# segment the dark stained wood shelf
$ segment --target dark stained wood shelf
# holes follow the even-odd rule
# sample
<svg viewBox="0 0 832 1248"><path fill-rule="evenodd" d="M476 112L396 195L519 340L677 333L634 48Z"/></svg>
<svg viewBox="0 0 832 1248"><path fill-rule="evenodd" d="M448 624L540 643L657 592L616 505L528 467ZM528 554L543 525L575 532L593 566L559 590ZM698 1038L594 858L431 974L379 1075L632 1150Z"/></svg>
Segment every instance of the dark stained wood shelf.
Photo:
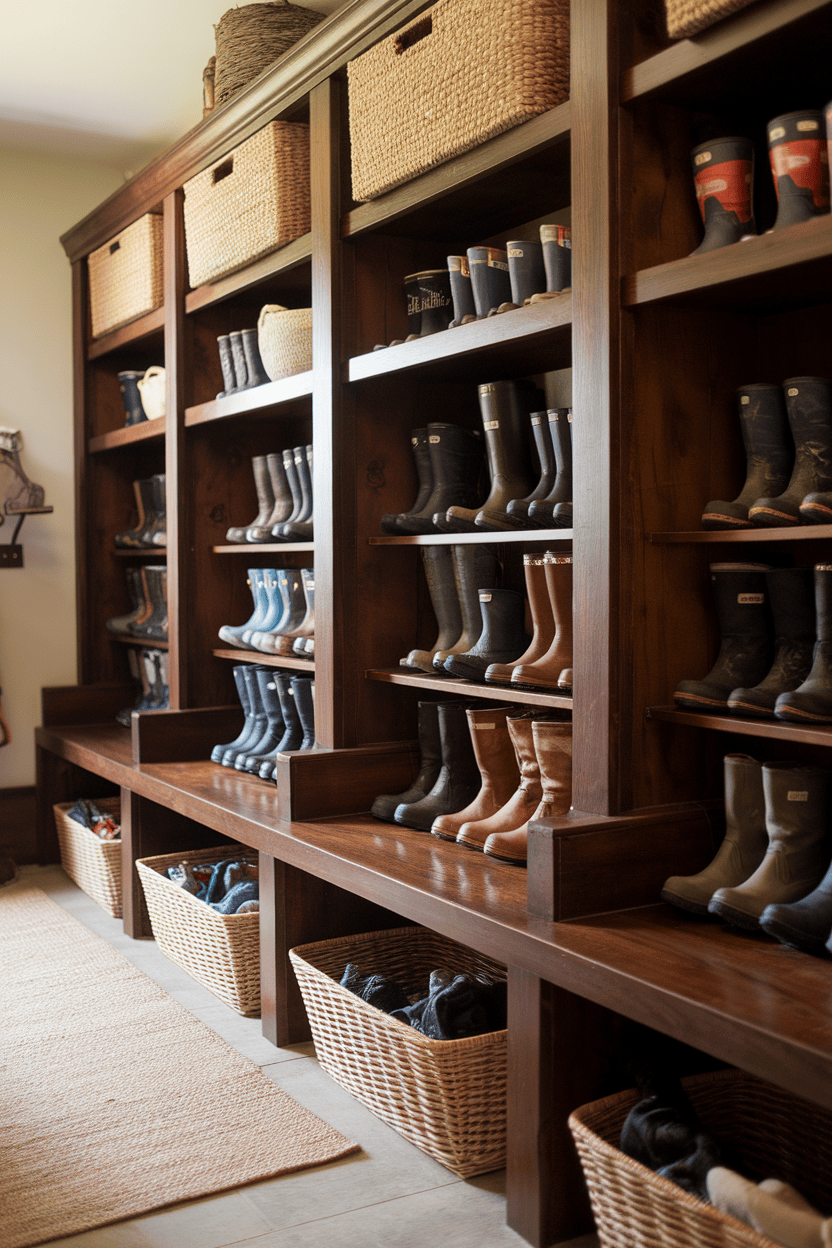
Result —
<svg viewBox="0 0 832 1248"><path fill-rule="evenodd" d="M165 319L165 308L160 307L129 323L89 342L86 358L93 360L124 347L142 343L146 338L163 333Z"/></svg>
<svg viewBox="0 0 832 1248"><path fill-rule="evenodd" d="M313 372L308 371L278 381L266 383L257 387L185 409L185 425L191 427L223 419L246 416L267 416L275 414L275 409L283 407L288 409L285 414L294 414L295 409L309 412L311 401Z"/></svg>
<svg viewBox="0 0 832 1248"><path fill-rule="evenodd" d="M425 535L381 535L369 538L369 544L378 546L447 545L525 543L568 543L572 541L573 529L542 529L493 532L481 532L453 534L438 533Z"/></svg>
<svg viewBox="0 0 832 1248"><path fill-rule="evenodd" d="M448 676L411 672L404 669L372 669L365 672L367 679L431 690L441 693L461 694L470 697L567 709L571 709L573 704L571 695L562 695L539 691L515 690L510 687L476 683Z"/></svg>
<svg viewBox="0 0 832 1248"><path fill-rule="evenodd" d="M88 452L93 454L131 446L137 443L165 437L165 418L154 419L136 425L119 428L90 438L88 444Z"/></svg>
<svg viewBox="0 0 832 1248"><path fill-rule="evenodd" d="M276 543L247 543L216 545L211 547L213 553L226 554L246 554L287 553L310 552L314 551L314 542L293 542Z"/></svg>
<svg viewBox="0 0 832 1248"><path fill-rule="evenodd" d="M832 525L799 525L789 528L752 529L731 531L692 531L671 533L653 533L648 536L651 543L658 544L722 544L788 542L808 540L832 539Z"/></svg>
<svg viewBox="0 0 832 1248"><path fill-rule="evenodd" d="M126 634L120 634L108 632L110 639L119 643L129 645L145 648L165 650L169 649L169 641L163 640L154 640Z"/></svg>
<svg viewBox="0 0 832 1248"><path fill-rule="evenodd" d="M216 657L233 661L238 663L251 662L273 667L293 669L314 674L314 661L302 659L296 656L282 656L267 654L252 650L226 648L212 649L212 654Z"/></svg>
<svg viewBox="0 0 832 1248"><path fill-rule="evenodd" d="M154 547L156 548L115 549L111 552L115 558L120 558L135 559L152 561L157 558L164 561L167 557L167 547Z"/></svg>
<svg viewBox="0 0 832 1248"><path fill-rule="evenodd" d="M185 297L185 312L191 314L203 308L215 305L238 294L245 292L262 283L281 277L281 284L291 288L300 284L309 287L310 277L297 271L299 267L310 261L312 253L311 234L307 233L294 241L248 265L237 272L203 285L189 292Z"/></svg>
<svg viewBox="0 0 832 1248"><path fill-rule="evenodd" d="M355 382L400 373L424 370L436 379L470 380L497 379L568 367L571 362L571 333L572 301L571 292L565 292L556 299L518 309L399 345L353 357L344 367L344 381Z"/></svg>
<svg viewBox="0 0 832 1248"><path fill-rule="evenodd" d="M797 743L832 747L832 725L803 725L772 719L758 719L727 714L707 714L682 710L675 707L650 707L647 712L648 719L697 727L714 731L769 738Z"/></svg>

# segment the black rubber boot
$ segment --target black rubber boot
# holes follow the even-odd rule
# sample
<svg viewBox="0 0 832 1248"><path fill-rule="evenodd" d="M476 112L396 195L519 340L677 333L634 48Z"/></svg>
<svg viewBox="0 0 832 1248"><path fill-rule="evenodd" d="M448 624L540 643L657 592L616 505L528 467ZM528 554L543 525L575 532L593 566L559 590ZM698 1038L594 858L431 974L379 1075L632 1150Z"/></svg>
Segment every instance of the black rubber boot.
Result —
<svg viewBox="0 0 832 1248"><path fill-rule="evenodd" d="M802 523L815 524L832 524L832 490L809 492L800 505L800 518ZM832 385L823 379L817 378L812 380L818 401L832 407ZM804 387L807 379L802 379Z"/></svg>
<svg viewBox="0 0 832 1248"><path fill-rule="evenodd" d="M739 241L743 236L756 234L752 203L754 166L754 146L752 141L744 137L732 136L715 139L699 146L691 153L696 193L705 232L703 241L691 254L701 254Z"/></svg>
<svg viewBox="0 0 832 1248"><path fill-rule="evenodd" d="M489 530L505 524L506 508L511 500L525 496L533 487L533 472L529 441L529 416L540 395L536 388L526 384L512 381L498 381L478 386L478 394L483 426L487 465L491 483L487 500L479 507L468 508L453 504L445 511L446 527L452 531Z"/></svg>
<svg viewBox="0 0 832 1248"><path fill-rule="evenodd" d="M526 633L524 623L525 600L523 595L514 590L490 588L478 591L483 621L482 632L476 644L467 652L452 656L445 662L445 670L452 676L484 683L486 670L492 664L504 664L513 662L528 648L530 639Z"/></svg>
<svg viewBox="0 0 832 1248"><path fill-rule="evenodd" d="M445 661L453 655L468 652L475 646L482 632L483 622L479 596L480 590L497 584L500 573L499 561L492 546L459 544L452 547L454 577L461 616L462 627L456 641L451 647L438 649L433 656L433 668L445 675Z"/></svg>
<svg viewBox="0 0 832 1248"><path fill-rule="evenodd" d="M468 321L477 319L471 283L470 268L467 255L465 256L451 256L447 257L454 315L449 327L455 327Z"/></svg>
<svg viewBox="0 0 832 1248"><path fill-rule="evenodd" d="M414 781L406 791L397 795L382 795L376 798L371 808L371 814L381 820L392 822L396 808L400 805L408 805L422 800L437 781L442 763L438 715L438 702L419 702L418 707L417 730L420 753L420 769Z"/></svg>
<svg viewBox="0 0 832 1248"><path fill-rule="evenodd" d="M800 506L809 495L832 491L832 384L828 379L817 377L796 377L783 382L789 422L795 447L795 459L790 481L785 491L777 497L761 497L750 508L749 517L757 527L791 526L812 521L810 514L800 512Z"/></svg>
<svg viewBox="0 0 832 1248"><path fill-rule="evenodd" d="M285 727L284 735L277 747L277 752L299 750L304 736L304 732L295 702L294 691L292 685L292 678L288 673L278 672L275 676L275 681L280 700Z"/></svg>
<svg viewBox="0 0 832 1248"><path fill-rule="evenodd" d="M303 736L299 749L306 750L314 748L316 744L315 735L314 696L315 685L314 680L304 676L292 676L291 682L294 693L296 707L303 731Z"/></svg>
<svg viewBox="0 0 832 1248"><path fill-rule="evenodd" d="M774 230L803 222L829 212L829 169L827 156L824 114L819 110L804 110L779 116L768 123L767 130L770 163L778 201L778 210Z"/></svg>
<svg viewBox="0 0 832 1248"><path fill-rule="evenodd" d="M466 704L462 701L439 704L437 708L441 757L442 764L437 779L427 795L416 802L399 804L394 811L394 822L429 833L436 817L461 810L470 803L480 790L481 778L474 754L466 711Z"/></svg>
<svg viewBox="0 0 832 1248"><path fill-rule="evenodd" d="M748 715L773 719L775 703L781 694L795 690L805 681L811 669L816 630L813 569L805 567L770 569L765 575L774 627L775 655L772 667L762 682L753 688L737 688L728 698L728 707L738 715Z"/></svg>
<svg viewBox="0 0 832 1248"><path fill-rule="evenodd" d="M240 732L234 740L226 744L214 746L211 753L211 762L220 763L223 756L227 751L236 751L242 743L250 737L251 733L253 714L252 705L245 679L245 672L248 666L243 664L233 667L232 672L239 699L244 713L244 721Z"/></svg>
<svg viewBox="0 0 832 1248"><path fill-rule="evenodd" d="M421 512L430 496L433 486L433 477L428 442L428 432L426 428L411 430L411 443L418 479L418 494L408 513L387 513L382 516L380 527L383 533L394 535L400 534L404 531L400 526L399 521L403 516Z"/></svg>
<svg viewBox="0 0 832 1248"><path fill-rule="evenodd" d="M796 690L782 694L775 703L774 714L778 720L807 724L832 722L832 565L816 565L814 569L814 583L816 622L816 638L811 669L807 677Z"/></svg>
<svg viewBox="0 0 832 1248"><path fill-rule="evenodd" d="M439 631L436 640L429 649L413 649L400 662L400 666L433 674L433 659L438 650L448 650L456 644L462 632L462 618L454 571L452 547L438 545L422 546L422 556L426 580Z"/></svg>
<svg viewBox="0 0 832 1248"><path fill-rule="evenodd" d="M144 373L131 370L126 370L118 373L118 378L122 400L125 412L125 428L144 422L148 419L143 407L138 383L143 377Z"/></svg>
<svg viewBox="0 0 832 1248"><path fill-rule="evenodd" d="M493 528L512 529L520 529L531 527L529 519L529 510L532 503L547 498L555 485L557 468L548 411L532 412L529 419L540 466L540 477L534 490L524 498L510 500L507 506L504 522L498 523L495 518L492 522Z"/></svg>
<svg viewBox="0 0 832 1248"><path fill-rule="evenodd" d="M258 774L263 761L274 753L284 734L285 730L280 701L274 681L274 671L267 668L258 668L255 674L259 700L265 714L265 723L261 737L251 745L245 753L238 753L234 763L235 770Z"/></svg>
<svg viewBox="0 0 832 1248"><path fill-rule="evenodd" d="M477 507L480 496L480 480L483 457L483 444L480 436L461 426L442 422L428 424L428 443L433 481L431 492L421 510L399 515L398 520L399 531L405 534L428 534L437 532L434 516L444 516L450 506Z"/></svg>
<svg viewBox="0 0 832 1248"><path fill-rule="evenodd" d="M704 712L727 710L728 700L735 689L750 688L760 684L771 669L774 652L773 626L768 601L766 579L767 565L744 563L719 563L710 566L711 583L721 643L716 662L710 672L700 680L682 680L674 693L674 703L684 709Z"/></svg>
<svg viewBox="0 0 832 1248"><path fill-rule="evenodd" d="M269 382L270 380L265 370L259 349L258 340L258 332L256 328L242 330L242 341L248 376L247 388L252 388Z"/></svg>
<svg viewBox="0 0 832 1248"><path fill-rule="evenodd" d="M549 425L552 438L556 465L556 476L551 490L544 498L536 500L529 506L528 517L532 526L539 528L558 527L555 522L555 509L560 503L572 503L573 478L572 467L573 462L572 449L572 416L571 409L548 409Z"/></svg>
<svg viewBox="0 0 832 1248"><path fill-rule="evenodd" d="M236 377L232 355L230 337L226 335L220 335L217 339L224 389L215 396L219 399L234 392L236 388Z"/></svg>
<svg viewBox="0 0 832 1248"><path fill-rule="evenodd" d="M734 501L715 500L708 503L702 516L702 528L707 531L746 529L754 527L749 515L749 509L759 499L777 496L787 488L794 460L794 447L782 387L761 382L741 387L737 391L738 412L747 465L745 485Z"/></svg>
<svg viewBox="0 0 832 1248"><path fill-rule="evenodd" d="M229 336L236 382L235 389L242 390L248 387L248 372L242 336L241 331L232 331Z"/></svg>
<svg viewBox="0 0 832 1248"><path fill-rule="evenodd" d="M272 530L272 539L281 540L284 525L295 521L299 518L303 502L303 494L300 480L295 462L295 453L293 449L287 449L282 452L283 464L292 499L292 509L286 521L275 525Z"/></svg>
<svg viewBox="0 0 832 1248"><path fill-rule="evenodd" d="M146 538L148 546L166 548L167 540L166 519L166 474L156 474L150 479L152 483L152 493L154 501L154 517L152 523L148 526Z"/></svg>
<svg viewBox="0 0 832 1248"><path fill-rule="evenodd" d="M832 865L830 865L821 881L816 888L801 900L790 903L775 903L767 905L760 918L760 927L767 933L785 944L815 955L824 955L832 942ZM818 818L828 817L828 812L818 812ZM832 857L832 844L828 851Z"/></svg>
<svg viewBox="0 0 832 1248"><path fill-rule="evenodd" d="M267 671L271 670L254 664L244 666L243 676L247 692L249 711L249 733L227 748L219 760L222 766L233 768L239 754L246 755L263 736L266 726L266 712L261 700L259 687L256 677L258 671Z"/></svg>
<svg viewBox="0 0 832 1248"><path fill-rule="evenodd" d="M513 240L506 243L507 248L511 295L511 301L518 307L522 307L533 295L546 291L547 281L543 258L543 249L540 241Z"/></svg>

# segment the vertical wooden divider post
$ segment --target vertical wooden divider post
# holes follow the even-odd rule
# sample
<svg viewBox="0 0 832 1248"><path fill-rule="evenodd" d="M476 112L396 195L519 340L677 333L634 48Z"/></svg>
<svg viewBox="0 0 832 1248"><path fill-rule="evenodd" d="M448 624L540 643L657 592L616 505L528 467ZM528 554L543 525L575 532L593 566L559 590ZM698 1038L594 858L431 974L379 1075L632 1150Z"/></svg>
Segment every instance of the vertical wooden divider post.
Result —
<svg viewBox="0 0 832 1248"><path fill-rule="evenodd" d="M188 553L192 502L186 489L187 477L185 461L185 311L186 259L184 225L184 193L180 188L165 197L164 204L164 290L165 324L164 329L166 385L165 457L167 511L167 559L170 708L174 710L190 706L193 697L188 675L195 668L187 652L190 618L194 608Z"/></svg>

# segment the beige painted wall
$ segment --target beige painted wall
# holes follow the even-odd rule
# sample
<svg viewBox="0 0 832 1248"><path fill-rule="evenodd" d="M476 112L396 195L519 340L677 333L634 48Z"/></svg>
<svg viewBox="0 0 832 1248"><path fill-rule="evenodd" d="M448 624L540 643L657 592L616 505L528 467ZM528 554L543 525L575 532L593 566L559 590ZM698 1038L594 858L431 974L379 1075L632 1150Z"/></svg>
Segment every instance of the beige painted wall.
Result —
<svg viewBox="0 0 832 1248"><path fill-rule="evenodd" d="M12 734L12 742L0 750L0 788L34 784L33 730L40 721L40 688L45 685L72 684L76 682L73 493L71 317L71 274L58 237L123 183L122 171L111 164L0 147L0 425L22 429L25 445L21 458L28 477L45 487L47 503L54 505L54 515L26 519L22 532L25 561L24 569L0 569L0 680L5 714ZM13 528L8 520L0 527L0 543L9 542Z"/></svg>

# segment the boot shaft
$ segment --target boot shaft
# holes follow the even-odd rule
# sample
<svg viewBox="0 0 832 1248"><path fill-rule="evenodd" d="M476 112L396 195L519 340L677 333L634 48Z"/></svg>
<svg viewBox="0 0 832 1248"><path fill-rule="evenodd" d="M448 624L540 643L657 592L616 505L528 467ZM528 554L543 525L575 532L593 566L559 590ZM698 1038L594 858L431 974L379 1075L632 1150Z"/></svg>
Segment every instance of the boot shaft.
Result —
<svg viewBox="0 0 832 1248"><path fill-rule="evenodd" d="M300 748L305 749L313 748L315 744L314 693L315 686L314 680L303 676L293 676L291 682L297 711L303 732L303 738Z"/></svg>
<svg viewBox="0 0 832 1248"><path fill-rule="evenodd" d="M477 496L483 457L483 443L480 436L461 426L443 422L433 422L428 425L428 447L433 479L433 495L441 488L461 487Z"/></svg>
<svg viewBox="0 0 832 1248"><path fill-rule="evenodd" d="M248 378L248 388L266 383L270 380L263 364L258 342L258 332L256 328L242 330L242 342Z"/></svg>
<svg viewBox="0 0 832 1248"><path fill-rule="evenodd" d="M766 573L770 570L769 565L746 563L729 563L710 564L711 587L718 625L723 642L728 638L763 639L772 640L772 624L767 592Z"/></svg>
<svg viewBox="0 0 832 1248"><path fill-rule="evenodd" d="M233 331L229 334L236 385L234 389L239 390L248 387L248 373L241 331Z"/></svg>
<svg viewBox="0 0 832 1248"><path fill-rule="evenodd" d="M475 758L484 787L494 792L497 806L504 804L518 786L520 777L516 755L508 727L508 719L513 713L510 707L496 709L468 709L466 713Z"/></svg>
<svg viewBox="0 0 832 1248"><path fill-rule="evenodd" d="M555 637L559 651L567 652L571 656L572 652L573 624L573 557L561 555L548 551L544 555L544 571L555 628Z"/></svg>
<svg viewBox="0 0 832 1248"><path fill-rule="evenodd" d="M534 389L512 381L499 381L478 386L478 393L484 433L487 462L491 480L491 496L498 492L506 504L514 498L523 497L531 491L533 474L529 445L529 414L537 393Z"/></svg>
<svg viewBox="0 0 832 1248"><path fill-rule="evenodd" d="M746 482L737 500L738 504L749 506L761 497L776 497L787 488L794 460L794 445L782 386L760 383L741 387L736 391L741 432L747 463Z"/></svg>
<svg viewBox="0 0 832 1248"><path fill-rule="evenodd" d="M417 496L411 510L417 512L421 511L429 497L433 486L433 477L430 453L428 443L428 432L427 428L411 430L411 446L417 474L418 484Z"/></svg>
<svg viewBox="0 0 832 1248"><path fill-rule="evenodd" d="M499 574L499 561L491 546L458 544L452 547L454 580L461 613L462 633L468 637L472 646L482 632L482 614L479 598L479 590L495 585Z"/></svg>
<svg viewBox="0 0 832 1248"><path fill-rule="evenodd" d="M274 502L271 514L266 521L264 526L269 528L287 521L292 512L293 502L282 454L272 453L266 456L266 464Z"/></svg>
<svg viewBox="0 0 832 1248"><path fill-rule="evenodd" d="M542 791L540 767L535 747L533 731L533 716L527 715L508 717L508 729L515 752L520 775L520 788L525 791Z"/></svg>
<svg viewBox="0 0 832 1248"><path fill-rule="evenodd" d="M226 335L219 335L217 339L221 370L223 379L223 391L216 397L220 398L236 391L236 377L232 355L230 337Z"/></svg>
<svg viewBox="0 0 832 1248"><path fill-rule="evenodd" d="M295 460L295 453L293 449L285 449L282 454L283 462L292 499L292 510L289 517L289 522L294 521L298 518L302 504L302 489Z"/></svg>
<svg viewBox="0 0 832 1248"><path fill-rule="evenodd" d="M767 130L770 164L778 201L775 229L805 221L829 211L829 168L823 112L814 110L804 110L779 116L768 123Z"/></svg>
<svg viewBox="0 0 832 1248"><path fill-rule="evenodd" d="M483 624L479 638L469 653L484 656L511 650L515 655L521 652L528 640L525 630L525 601L523 595L514 590L502 588L480 589L478 595Z"/></svg>
<svg viewBox="0 0 832 1248"><path fill-rule="evenodd" d="M754 147L751 140L738 136L728 136L700 145L691 152L696 194L705 231L703 242L692 254L699 254L739 241L744 234L756 234L753 213Z"/></svg>
<svg viewBox="0 0 832 1248"><path fill-rule="evenodd" d="M433 650L447 649L455 644L462 630L461 604L456 591L452 547L428 545L422 547L422 558L426 581L439 632Z"/></svg>
<svg viewBox="0 0 832 1248"><path fill-rule="evenodd" d="M752 847L759 844L763 849L767 844L765 796L763 786L763 767L761 763L749 756L741 754L725 755L723 762L726 828L725 837L742 845Z"/></svg>
<svg viewBox="0 0 832 1248"><path fill-rule="evenodd" d="M769 841L768 853L783 852L793 861L795 874L803 871L808 863L817 859L819 842L829 843L830 789L832 774L830 769L802 765L792 762L764 763L762 770L767 832Z"/></svg>
<svg viewBox="0 0 832 1248"><path fill-rule="evenodd" d="M480 777L468 726L465 703L460 702L438 703L437 710L442 769L432 793L441 788L446 789L449 784L454 789L470 788L479 784Z"/></svg>
<svg viewBox="0 0 832 1248"><path fill-rule="evenodd" d="M789 423L795 447L795 462L789 489L799 482L804 492L828 490L832 485L832 382L822 377L794 377L783 382Z"/></svg>
<svg viewBox="0 0 832 1248"><path fill-rule="evenodd" d="M535 752L540 772L542 791L542 801L552 808L549 814L566 814L571 806L572 780L572 723L543 720L532 720L532 735Z"/></svg>

